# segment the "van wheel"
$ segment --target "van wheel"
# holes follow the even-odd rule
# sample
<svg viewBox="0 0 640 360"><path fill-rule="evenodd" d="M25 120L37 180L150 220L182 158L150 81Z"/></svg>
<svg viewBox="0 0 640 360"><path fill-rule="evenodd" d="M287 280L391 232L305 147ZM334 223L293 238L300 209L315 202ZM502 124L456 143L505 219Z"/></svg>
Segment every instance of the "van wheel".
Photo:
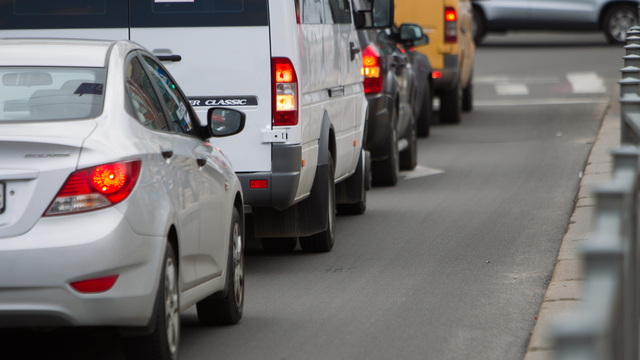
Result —
<svg viewBox="0 0 640 360"><path fill-rule="evenodd" d="M325 231L306 237L300 237L299 241L301 249L306 252L329 252L333 248L335 241L335 219L336 211L335 192L334 169L333 159L331 153L328 154L329 169L327 178L328 194L328 214L327 227Z"/></svg>
<svg viewBox="0 0 640 360"><path fill-rule="evenodd" d="M232 226L231 230L229 251L226 270L226 288L223 297L219 298L206 298L200 301L196 305L198 318L201 323L207 325L232 325L238 323L242 317L243 312L244 294L244 248L243 229L238 210L234 207L232 218Z"/></svg>
<svg viewBox="0 0 640 360"><path fill-rule="evenodd" d="M177 359L180 330L179 298L178 271L176 259L171 245L167 242L164 256L161 276L156 297L153 316L155 317L156 327L151 334L138 337L127 337L123 339L123 350L127 359L149 359L172 360Z"/></svg>
<svg viewBox="0 0 640 360"><path fill-rule="evenodd" d="M396 122L397 112L394 110L390 128L389 131L389 137L386 142L388 158L384 160L372 162L372 183L376 186L394 186L397 184L399 175L399 156L397 144L397 135L395 126Z"/></svg>
<svg viewBox="0 0 640 360"><path fill-rule="evenodd" d="M421 137L428 137L430 133L430 124L432 113L433 100L431 86L429 82L427 82L425 89L421 111L419 116L417 120L417 135Z"/></svg>
<svg viewBox="0 0 640 360"><path fill-rule="evenodd" d="M459 82L457 82L454 88L448 91L444 92L441 97L440 121L441 123L456 124L460 123L461 118L462 106L462 90Z"/></svg>
<svg viewBox="0 0 640 360"><path fill-rule="evenodd" d="M271 253L289 253L294 251L297 245L298 239L297 237L293 237L289 238L261 238L261 244L264 251Z"/></svg>
<svg viewBox="0 0 640 360"><path fill-rule="evenodd" d="M473 73L472 71L469 81L468 85L463 89L462 100L462 111L467 112L468 112L472 111L473 107Z"/></svg>
<svg viewBox="0 0 640 360"><path fill-rule="evenodd" d="M637 7L625 5L620 5L612 7L605 15L603 23L603 31L609 43L616 44L624 43L626 39L626 35L630 28L638 24L638 11Z"/></svg>
<svg viewBox="0 0 640 360"><path fill-rule="evenodd" d="M411 130L409 140L409 144L407 148L400 154L400 163L399 167L403 170L413 170L417 165L417 125L416 121L412 119Z"/></svg>

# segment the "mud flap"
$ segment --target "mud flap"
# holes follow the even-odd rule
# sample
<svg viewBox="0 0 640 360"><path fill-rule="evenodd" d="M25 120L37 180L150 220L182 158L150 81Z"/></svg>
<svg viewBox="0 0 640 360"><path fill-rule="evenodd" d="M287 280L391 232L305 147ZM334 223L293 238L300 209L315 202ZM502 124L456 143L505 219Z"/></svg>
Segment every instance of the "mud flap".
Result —
<svg viewBox="0 0 640 360"><path fill-rule="evenodd" d="M371 166L370 161L370 157L367 151L362 150L354 174L345 180L336 185L336 204L350 204L357 203L364 200L365 196L365 192L370 185L370 181L367 181L367 173L370 178L370 172ZM369 165L367 168L367 159Z"/></svg>
<svg viewBox="0 0 640 360"><path fill-rule="evenodd" d="M308 198L284 210L280 210L265 207L253 208L254 226L254 237L259 238L282 237L292 237L309 236L320 232L326 230L328 221L327 197L329 196L327 187L329 164L323 164L317 166L314 182Z"/></svg>

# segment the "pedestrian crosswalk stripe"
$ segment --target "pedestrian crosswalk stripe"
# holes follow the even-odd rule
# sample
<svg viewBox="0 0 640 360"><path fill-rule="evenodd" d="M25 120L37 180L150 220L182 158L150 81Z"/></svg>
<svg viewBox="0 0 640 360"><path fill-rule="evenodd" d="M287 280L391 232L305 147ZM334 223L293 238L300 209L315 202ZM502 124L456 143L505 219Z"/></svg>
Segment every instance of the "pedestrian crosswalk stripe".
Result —
<svg viewBox="0 0 640 360"><path fill-rule="evenodd" d="M603 79L594 72L576 72L574 73L568 73L566 76L573 89L573 92L577 94L594 93L606 93L606 88Z"/></svg>

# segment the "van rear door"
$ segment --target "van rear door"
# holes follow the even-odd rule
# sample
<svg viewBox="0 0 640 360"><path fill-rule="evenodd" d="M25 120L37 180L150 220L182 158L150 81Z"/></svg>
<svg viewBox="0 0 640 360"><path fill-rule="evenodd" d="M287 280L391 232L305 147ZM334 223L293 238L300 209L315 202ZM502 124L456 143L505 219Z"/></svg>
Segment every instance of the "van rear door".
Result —
<svg viewBox="0 0 640 360"><path fill-rule="evenodd" d="M128 40L128 0L84 0L80 7L77 0L30 0L28 1L0 1L0 37L71 38L98 39L111 40Z"/></svg>
<svg viewBox="0 0 640 360"><path fill-rule="evenodd" d="M203 123L206 119L208 108L215 107L233 108L246 113L245 129L239 134L213 140L213 145L221 149L230 160L236 172L271 171L271 143L262 143L263 137L262 130L270 130L272 125L271 102L271 58L267 6L266 0L202 0L196 1L174 0L154 0L154 2L130 1L131 23L130 38L148 49L161 59L188 97Z"/></svg>

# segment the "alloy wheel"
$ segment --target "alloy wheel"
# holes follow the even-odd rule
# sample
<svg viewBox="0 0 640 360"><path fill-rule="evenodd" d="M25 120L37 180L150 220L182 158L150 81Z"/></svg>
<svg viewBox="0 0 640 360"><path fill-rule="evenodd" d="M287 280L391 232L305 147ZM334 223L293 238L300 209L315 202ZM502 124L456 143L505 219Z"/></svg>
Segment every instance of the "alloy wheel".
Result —
<svg viewBox="0 0 640 360"><path fill-rule="evenodd" d="M165 313L166 321L167 341L170 353L173 355L177 352L179 338L180 324L179 312L178 289L176 270L172 258L167 258L165 266Z"/></svg>

